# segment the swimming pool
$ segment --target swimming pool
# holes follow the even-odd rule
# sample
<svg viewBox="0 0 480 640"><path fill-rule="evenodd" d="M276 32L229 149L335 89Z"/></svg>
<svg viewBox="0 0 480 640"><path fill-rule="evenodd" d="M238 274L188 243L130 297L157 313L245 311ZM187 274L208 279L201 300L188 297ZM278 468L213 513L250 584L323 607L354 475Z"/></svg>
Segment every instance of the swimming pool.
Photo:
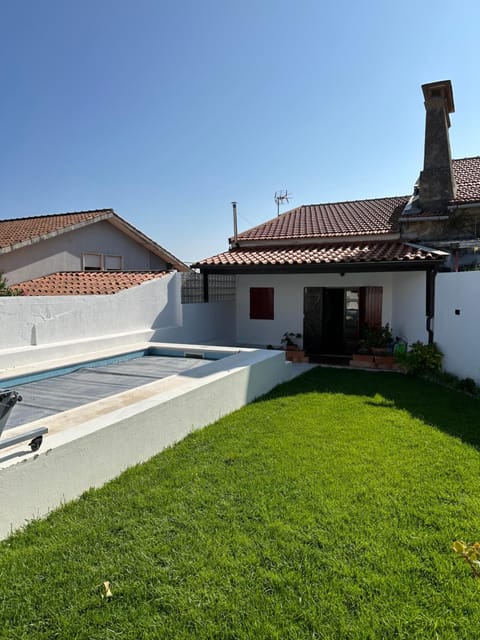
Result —
<svg viewBox="0 0 480 640"><path fill-rule="evenodd" d="M93 359L1 380L0 387L11 388L21 393L22 402L17 403L8 420L7 429L45 418L158 380L183 373L189 370L204 366L210 362L227 357L233 353L215 350L183 349L161 349L156 347L149 348L116 355L107 358Z"/></svg>
<svg viewBox="0 0 480 640"><path fill-rule="evenodd" d="M100 370L108 360L137 352L151 354L150 347L157 353L193 354L189 362L197 366L98 400L88 397L87 404L12 428L8 436L41 427L49 428L40 451L33 452L23 443L4 449L0 458L0 539L33 518L40 517L67 501L78 497L87 489L100 486L133 465L143 462L197 430L242 407L298 373L296 367L306 367L286 362L282 351L229 347L213 347L144 342L129 345L121 352L114 348L73 356L67 346L66 353L61 359L46 361L41 372L36 363L39 359L34 352L32 364L16 368L17 375L0 376L0 387L16 385L22 378L26 384L40 373L62 372L69 368L99 363L98 357L102 355ZM55 390L63 376L43 379ZM125 366L134 362L133 358L121 359ZM205 359L211 348L215 361ZM23 403L18 403L12 411L19 411ZM24 396L26 390L23 386L18 388Z"/></svg>

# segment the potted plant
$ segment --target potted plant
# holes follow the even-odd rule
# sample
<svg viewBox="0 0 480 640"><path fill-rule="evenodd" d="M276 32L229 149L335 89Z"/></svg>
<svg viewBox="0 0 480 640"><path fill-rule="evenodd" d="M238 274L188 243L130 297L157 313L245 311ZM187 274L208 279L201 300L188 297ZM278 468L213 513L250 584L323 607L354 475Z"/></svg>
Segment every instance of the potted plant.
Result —
<svg viewBox="0 0 480 640"><path fill-rule="evenodd" d="M281 343L286 352L286 359L294 361L303 361L304 357L304 351L299 349L298 341L302 338L302 334L297 332L285 332L281 339Z"/></svg>
<svg viewBox="0 0 480 640"><path fill-rule="evenodd" d="M371 368L392 368L394 363L393 354L393 344L394 344L392 332L388 323L386 325L377 327L365 327L362 333L362 339L360 340L358 354L353 354L351 364L357 366Z"/></svg>
<svg viewBox="0 0 480 640"><path fill-rule="evenodd" d="M301 333L291 332L285 332L281 339L281 343L286 350L298 350L298 340L301 339L302 335Z"/></svg>
<svg viewBox="0 0 480 640"><path fill-rule="evenodd" d="M386 325L377 327L366 327L363 332L364 336L362 341L367 350L374 355L388 355L392 353L394 341L392 332L388 322Z"/></svg>

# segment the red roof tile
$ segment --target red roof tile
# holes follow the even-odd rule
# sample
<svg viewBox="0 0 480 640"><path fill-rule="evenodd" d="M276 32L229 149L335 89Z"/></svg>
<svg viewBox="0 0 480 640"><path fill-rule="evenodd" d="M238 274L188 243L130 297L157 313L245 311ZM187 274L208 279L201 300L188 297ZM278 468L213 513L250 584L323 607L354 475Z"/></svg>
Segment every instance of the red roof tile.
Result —
<svg viewBox="0 0 480 640"><path fill-rule="evenodd" d="M398 220L408 200L408 196L323 204L303 205L242 233L238 234L238 240L279 240L299 238L310 238L348 236L375 235L394 233L398 232Z"/></svg>
<svg viewBox="0 0 480 640"><path fill-rule="evenodd" d="M480 156L465 158L453 160L453 169L457 188L456 193L455 203L463 203L480 202Z"/></svg>
<svg viewBox="0 0 480 640"><path fill-rule="evenodd" d="M0 220L0 248L10 247L20 243L28 241L84 223L95 220L100 217L108 217L114 215L112 208L88 211L59 214L14 219Z"/></svg>
<svg viewBox="0 0 480 640"><path fill-rule="evenodd" d="M99 295L114 294L122 290L140 285L144 282L165 276L167 272L141 272L94 271L90 272L60 272L16 284L14 288L19 289L27 296L56 296L79 295Z"/></svg>
<svg viewBox="0 0 480 640"><path fill-rule="evenodd" d="M341 242L337 243L284 246L271 246L244 248L235 248L203 260L195 265L200 267L245 266L300 265L372 262L418 262L439 259L439 255L429 250L413 247L401 242L372 241L370 242ZM446 258L444 253L440 259Z"/></svg>

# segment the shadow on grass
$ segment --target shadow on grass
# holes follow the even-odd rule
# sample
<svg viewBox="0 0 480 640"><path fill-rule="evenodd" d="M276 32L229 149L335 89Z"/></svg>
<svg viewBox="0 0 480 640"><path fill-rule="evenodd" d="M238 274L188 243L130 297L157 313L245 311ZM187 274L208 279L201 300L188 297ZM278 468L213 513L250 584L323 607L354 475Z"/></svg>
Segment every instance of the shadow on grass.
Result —
<svg viewBox="0 0 480 640"><path fill-rule="evenodd" d="M433 426L480 449L480 401L465 394L442 386L429 381L396 373L369 372L365 371L318 367L287 383L280 385L258 401L263 401L268 399L317 392L365 396L373 398L368 403L375 406L391 406L408 411L412 415ZM373 400L378 394L383 398L383 402L377 398Z"/></svg>

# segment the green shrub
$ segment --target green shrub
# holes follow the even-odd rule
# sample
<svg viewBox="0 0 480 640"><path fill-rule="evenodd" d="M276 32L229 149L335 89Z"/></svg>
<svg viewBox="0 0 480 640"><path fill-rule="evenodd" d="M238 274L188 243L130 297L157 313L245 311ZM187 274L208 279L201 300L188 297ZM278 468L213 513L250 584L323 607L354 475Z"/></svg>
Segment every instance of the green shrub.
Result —
<svg viewBox="0 0 480 640"><path fill-rule="evenodd" d="M5 278L1 272L0 275L0 296L4 297L11 296L16 296L23 295L23 293L20 289L16 288L12 288L8 286Z"/></svg>
<svg viewBox="0 0 480 640"><path fill-rule="evenodd" d="M418 341L411 345L409 350L403 354L398 354L397 359L405 368L406 372L413 375L438 372L441 370L442 364L443 354L434 342L426 345Z"/></svg>

